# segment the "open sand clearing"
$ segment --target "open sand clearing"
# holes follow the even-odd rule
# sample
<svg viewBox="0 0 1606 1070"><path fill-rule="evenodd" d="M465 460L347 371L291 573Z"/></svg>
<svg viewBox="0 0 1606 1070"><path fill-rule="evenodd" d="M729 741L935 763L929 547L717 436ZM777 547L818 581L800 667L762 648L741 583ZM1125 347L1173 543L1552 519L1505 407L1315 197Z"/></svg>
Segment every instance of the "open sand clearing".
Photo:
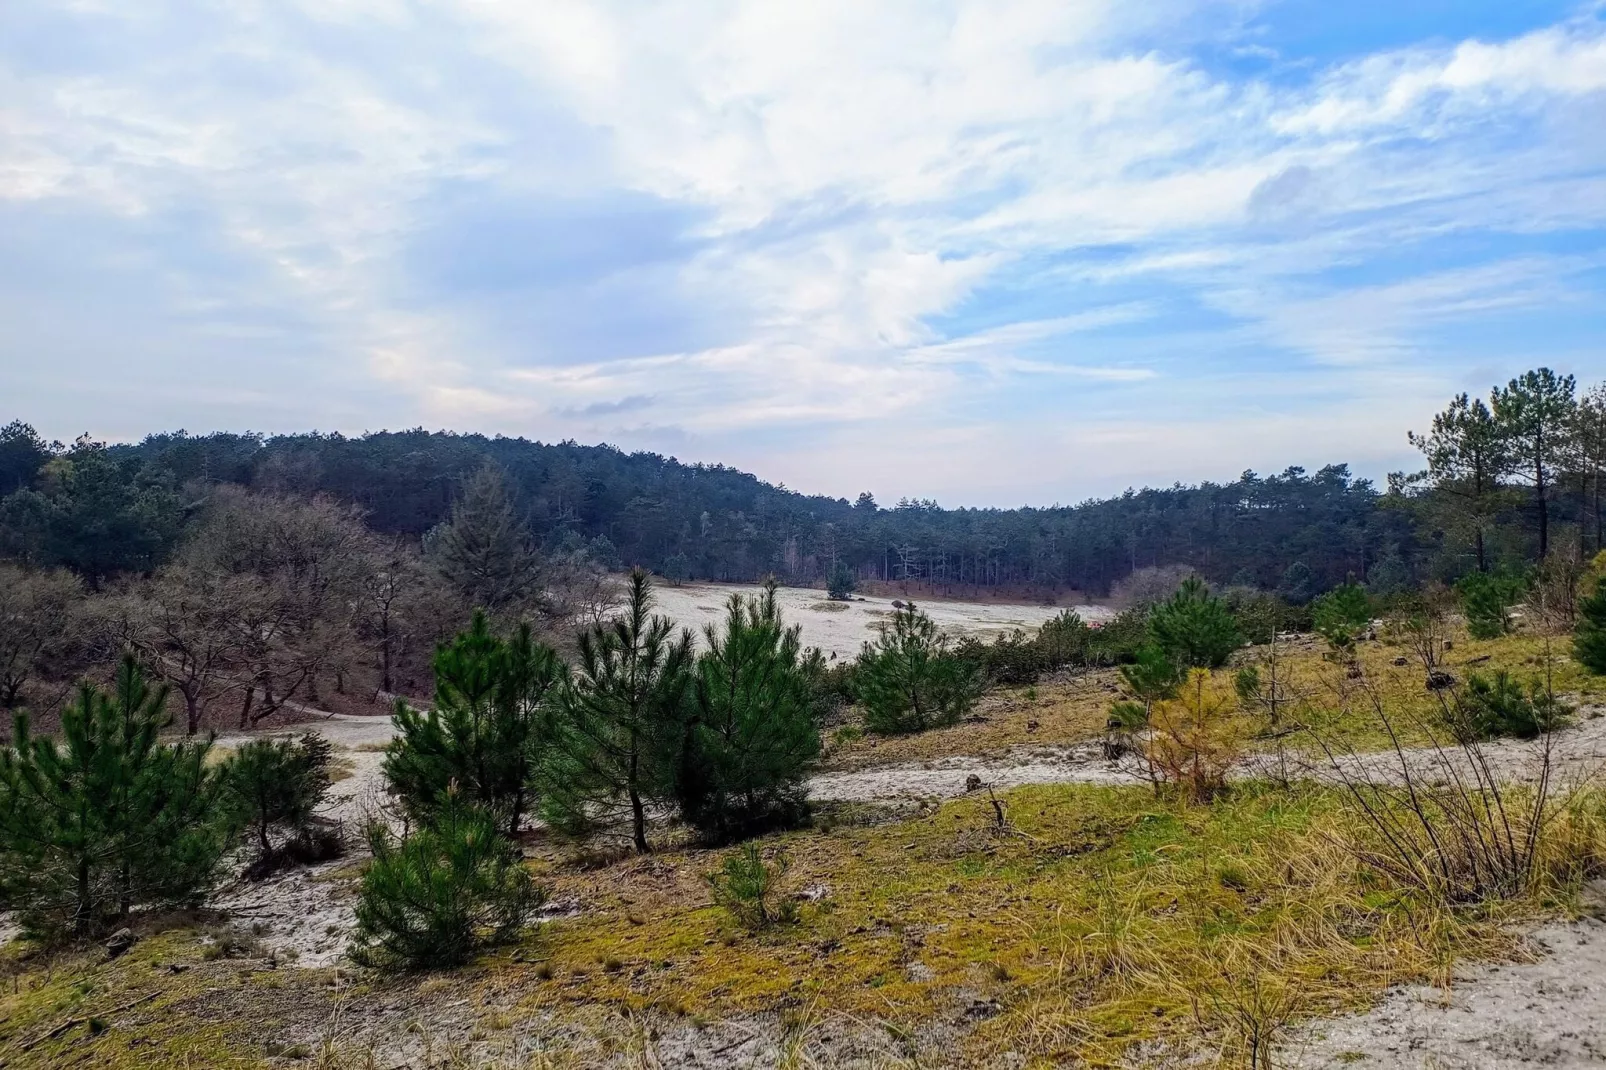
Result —
<svg viewBox="0 0 1606 1070"><path fill-rule="evenodd" d="M847 602L830 602L822 590L782 587L777 594L786 622L801 624L803 643L843 659L857 656L864 642L875 639L878 624L892 614L894 598L866 597ZM1073 609L1088 621L1102 621L1114 615L1107 607L1088 605L1045 606L953 601L919 600L916 604L954 639L969 635L989 639L1016 629L1031 631L1066 609ZM657 588L658 611L700 634L704 625L722 619L726 602L732 593L752 594L760 590L756 585L688 584L677 587L665 584Z"/></svg>

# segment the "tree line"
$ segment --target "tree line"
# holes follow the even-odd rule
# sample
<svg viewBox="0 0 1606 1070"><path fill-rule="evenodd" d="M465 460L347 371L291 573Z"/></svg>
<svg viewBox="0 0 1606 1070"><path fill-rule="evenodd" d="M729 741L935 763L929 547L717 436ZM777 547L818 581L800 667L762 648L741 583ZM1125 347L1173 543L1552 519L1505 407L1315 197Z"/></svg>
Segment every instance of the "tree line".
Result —
<svg viewBox="0 0 1606 1070"><path fill-rule="evenodd" d="M945 588L1076 588L1099 596L1140 567L1187 563L1212 583L1250 585L1309 598L1354 576L1374 587L1401 587L1545 557L1554 545L1591 553L1603 545L1601 477L1606 468L1606 404L1599 386L1580 395L1573 378L1538 368L1494 389L1487 401L1461 395L1410 441L1424 453L1422 471L1394 473L1382 489L1335 463L1311 473L1296 467L1267 477L1249 471L1228 482L1144 489L1069 506L971 510L906 499L884 508L866 491L853 500L798 493L727 467L596 446L413 430L360 436L155 433L138 444L102 446L84 437L70 446L45 443L24 423L0 431L0 553L35 565L67 565L92 584L129 571L149 572L170 560L200 504L220 485L304 501L322 497L356 509L376 535L418 542L448 520L465 487L489 464L501 473L508 501L538 555L585 553L605 565L639 565L672 580L754 581L772 574L789 583L822 583L843 567L860 580L913 581Z"/></svg>

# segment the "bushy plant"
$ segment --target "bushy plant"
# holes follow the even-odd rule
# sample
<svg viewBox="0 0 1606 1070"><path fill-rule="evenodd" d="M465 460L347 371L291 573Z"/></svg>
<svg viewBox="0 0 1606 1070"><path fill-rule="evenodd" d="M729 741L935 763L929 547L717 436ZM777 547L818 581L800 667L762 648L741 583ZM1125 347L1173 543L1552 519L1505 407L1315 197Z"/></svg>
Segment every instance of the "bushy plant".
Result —
<svg viewBox="0 0 1606 1070"><path fill-rule="evenodd" d="M535 886L511 842L498 833L498 816L486 807L468 802L452 789L431 812L431 820L400 841L379 824L368 831L373 858L362 877L351 956L361 965L425 969L457 966L467 961L480 949L514 939L544 899L544 892Z"/></svg>
<svg viewBox="0 0 1606 1070"><path fill-rule="evenodd" d="M838 561L831 570L827 582L827 591L830 599L845 600L851 598L856 587L856 578L852 569L844 561Z"/></svg>
<svg viewBox="0 0 1606 1070"><path fill-rule="evenodd" d="M463 798L487 806L499 816L510 835L517 832L535 789L535 775L552 732L553 705L565 675L555 651L534 641L527 624L505 640L492 633L486 614L476 611L470 627L436 652L434 661L436 689L434 708L420 711L398 700L394 717L397 733L387 750L383 769L390 785L412 817L424 819L453 783Z"/></svg>
<svg viewBox="0 0 1606 1070"><path fill-rule="evenodd" d="M1138 652L1149 640L1148 609L1128 609L1095 627L1090 627L1084 663L1090 666L1110 666L1128 663L1136 658Z"/></svg>
<svg viewBox="0 0 1606 1070"><path fill-rule="evenodd" d="M269 738L247 741L224 765L221 773L225 798L240 822L256 838L259 858L268 857L274 849L270 836L275 829L302 834L317 807L322 803L330 784L329 766L332 750L330 742L315 733L308 733L298 740Z"/></svg>
<svg viewBox="0 0 1606 1070"><path fill-rule="evenodd" d="M1235 619L1222 600L1210 594L1203 580L1196 576L1189 576L1170 599L1158 605L1151 611L1148 624L1150 641L1161 650L1172 663L1187 668L1217 668L1224 664L1243 641Z"/></svg>
<svg viewBox="0 0 1606 1070"><path fill-rule="evenodd" d="M1511 631L1511 608L1521 598L1526 586L1521 577L1507 573L1473 572L1462 578L1455 584L1470 635L1479 639L1493 639Z"/></svg>
<svg viewBox="0 0 1606 1070"><path fill-rule="evenodd" d="M1041 625L1036 640L1044 670L1053 670L1068 666L1086 666L1095 631L1073 610L1065 610Z"/></svg>
<svg viewBox="0 0 1606 1070"><path fill-rule="evenodd" d="M1475 740L1499 737L1534 738L1567 722L1571 710L1553 696L1540 679L1529 680L1526 687L1504 670L1496 670L1492 675L1472 674L1456 701L1456 728Z"/></svg>
<svg viewBox="0 0 1606 1070"><path fill-rule="evenodd" d="M1578 619L1574 629L1573 654L1576 661L1593 674L1606 674L1606 583L1598 584L1592 593L1580 601L1578 608Z"/></svg>
<svg viewBox="0 0 1606 1070"><path fill-rule="evenodd" d="M1354 583L1348 582L1335 588L1318 598L1313 605L1314 628L1335 651L1350 652L1371 620L1372 612L1371 602L1364 588Z"/></svg>
<svg viewBox="0 0 1606 1070"><path fill-rule="evenodd" d="M682 817L708 841L723 842L772 828L797 824L807 819L806 776L822 747L815 719L812 677L819 675L819 651L802 649L799 626L784 627L773 581L755 598L731 595L723 630L706 627L707 650L698 658L676 794Z"/></svg>
<svg viewBox="0 0 1606 1070"><path fill-rule="evenodd" d="M0 749L0 899L14 909L27 931L39 936L90 935L139 906L160 907L198 904L212 887L235 828L229 808L221 804L221 776L207 761L210 742L160 743L157 733L168 724L166 688L151 688L132 657L122 659L110 694L85 682L62 713L60 741L32 736L27 714L17 715L11 747Z"/></svg>
<svg viewBox="0 0 1606 1070"><path fill-rule="evenodd" d="M1223 593L1223 600L1246 641L1256 644L1270 643L1274 634L1309 630L1312 624L1311 612L1305 607L1292 605L1273 593L1245 587L1232 587Z"/></svg>
<svg viewBox="0 0 1606 1070"><path fill-rule="evenodd" d="M865 645L856 669L857 696L865 710L865 726L871 731L886 734L907 733L955 723L971 709L980 693L980 678L974 665L950 651L947 639L929 617L910 604L896 611L890 620L882 624L877 642Z"/></svg>
<svg viewBox="0 0 1606 1070"><path fill-rule="evenodd" d="M790 862L784 854L778 854L772 862L766 862L755 843L749 843L725 858L721 869L704 874L716 904L727 910L736 921L748 929L756 931L777 923L789 923L796 918L796 903L782 893L782 883Z"/></svg>
<svg viewBox="0 0 1606 1070"><path fill-rule="evenodd" d="M1148 705L1139 702L1119 701L1111 705L1107 719L1104 746L1105 756L1112 759L1118 758L1132 750L1132 739L1148 725L1150 712Z"/></svg>
<svg viewBox="0 0 1606 1070"><path fill-rule="evenodd" d="M989 683L1004 685L1019 685L1034 682L1047 665L1040 636L1028 638L1023 631L1018 629L997 637L990 643L974 637L965 637L954 647L957 656L975 665Z"/></svg>
<svg viewBox="0 0 1606 1070"><path fill-rule="evenodd" d="M1187 799L1196 802L1207 802L1225 788L1228 773L1242 754L1246 733L1242 718L1236 716L1237 702L1233 689L1207 670L1194 669L1179 689L1176 697L1156 703L1150 714L1151 734L1146 756L1159 781L1176 786Z"/></svg>
<svg viewBox="0 0 1606 1070"><path fill-rule="evenodd" d="M1184 670L1171 661L1160 647L1151 644L1140 648L1134 661L1120 668L1122 679L1135 697L1148 709L1155 702L1174 696L1176 689L1184 677Z"/></svg>

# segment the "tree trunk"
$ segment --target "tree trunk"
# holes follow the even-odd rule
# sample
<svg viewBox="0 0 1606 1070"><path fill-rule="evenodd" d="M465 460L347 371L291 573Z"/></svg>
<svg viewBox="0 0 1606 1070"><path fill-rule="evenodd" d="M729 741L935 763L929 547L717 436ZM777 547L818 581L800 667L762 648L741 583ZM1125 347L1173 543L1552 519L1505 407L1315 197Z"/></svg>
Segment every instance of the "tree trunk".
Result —
<svg viewBox="0 0 1606 1070"><path fill-rule="evenodd" d="M648 852L649 848L645 833L645 810L639 792L633 784L628 792L632 808L633 830L634 845L639 852Z"/></svg>
<svg viewBox="0 0 1606 1070"><path fill-rule="evenodd" d="M1548 552L1548 511L1542 470L1536 481L1536 503L1538 508L1539 528L1539 558L1544 559Z"/></svg>
<svg viewBox="0 0 1606 1070"><path fill-rule="evenodd" d="M199 693L183 692L186 707L187 735L194 736L198 731L200 718Z"/></svg>
<svg viewBox="0 0 1606 1070"><path fill-rule="evenodd" d="M74 913L74 923L75 933L84 934L88 932L91 922L89 904L90 891L89 866L87 859L80 859L77 866L76 883L77 897Z"/></svg>

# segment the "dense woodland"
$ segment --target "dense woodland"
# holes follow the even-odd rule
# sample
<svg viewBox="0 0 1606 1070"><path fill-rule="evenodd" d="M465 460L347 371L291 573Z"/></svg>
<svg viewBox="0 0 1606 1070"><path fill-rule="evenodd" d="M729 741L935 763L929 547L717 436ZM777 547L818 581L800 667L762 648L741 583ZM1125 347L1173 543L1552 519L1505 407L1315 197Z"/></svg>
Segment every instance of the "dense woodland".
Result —
<svg viewBox="0 0 1606 1070"><path fill-rule="evenodd" d="M840 560L865 579L930 581L948 586L1076 588L1100 596L1125 575L1144 566L1187 563L1216 584L1254 585L1306 599L1353 576L1372 585L1403 587L1428 578L1450 580L1471 569L1533 560L1552 541L1589 554L1601 547L1600 479L1606 458L1600 391L1578 398L1572 380L1537 372L1497 390L1494 405L1457 398L1428 433L1414 436L1428 462L1422 473L1394 475L1385 489L1352 475L1344 463L1265 476L1248 471L1229 482L1141 490L1070 506L976 509L905 500L884 508L865 492L855 500L801 494L729 468L595 446L415 430L362 436L156 433L137 445L47 444L20 421L0 432L0 553L38 565L66 564L95 584L118 572L151 570L169 559L188 521L220 484L306 500L321 495L358 508L372 532L419 539L445 520L466 479L489 460L504 471L516 512L546 551L586 544L608 566L640 565L672 579L753 581L771 573L790 583L819 583Z"/></svg>

